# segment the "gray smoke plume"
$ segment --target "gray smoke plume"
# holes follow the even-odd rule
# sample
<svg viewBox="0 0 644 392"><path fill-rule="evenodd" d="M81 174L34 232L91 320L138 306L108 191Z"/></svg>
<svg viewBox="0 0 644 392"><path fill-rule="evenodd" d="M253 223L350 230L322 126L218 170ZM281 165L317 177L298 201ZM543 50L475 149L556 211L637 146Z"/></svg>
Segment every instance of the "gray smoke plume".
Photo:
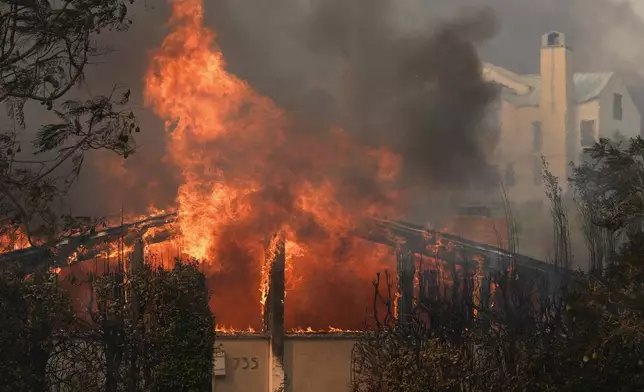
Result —
<svg viewBox="0 0 644 392"><path fill-rule="evenodd" d="M644 24L627 1L593 0L376 0L368 1L278 0L267 3L254 0L217 0L206 2L206 23L214 29L231 71L248 81L257 90L275 100L279 105L300 117L312 129L332 123L341 124L370 142L388 144L405 155L405 182L425 181L448 186L461 182L485 161L485 149L479 140L490 132L482 122L482 111L493 94L478 78L478 54L486 60L521 73L537 73L540 35L551 30L563 31L573 45L575 66L580 71L620 71L629 76L637 100L637 83L644 72L644 47L637 44L644 35ZM162 162L164 153L163 126L148 110L141 108L137 111L143 121L140 151L124 163L129 181L105 175L110 170L97 160L86 167L72 203L85 206L90 197L93 205L83 213L104 214L122 203L137 209L147 205L136 190L143 184L155 184L153 193L158 204L171 203L176 186L170 166ZM111 43L117 51L89 74L90 87L98 91L116 83L132 86L134 100L141 102L141 83L150 51L158 45L165 33L163 22L170 13L166 3L160 1L152 7L136 7L132 31L117 37ZM471 6L487 6L496 17L496 24L489 12L467 11Z"/></svg>
<svg viewBox="0 0 644 392"><path fill-rule="evenodd" d="M480 48L481 56L486 60L521 73L538 73L539 40L541 35L551 30L558 30L568 35L568 42L573 45L575 67L580 71L619 71L629 76L644 75L644 48L637 44L644 35L644 23L633 7L639 0L545 0L541 1L519 0L404 0L389 2L380 0L347 2L313 0L306 2L296 0L272 2L270 6L263 6L254 0L219 0L206 3L206 17L218 32L218 38L229 61L231 69L252 81L254 86L284 101L301 99L307 89L316 83L327 83L330 74L352 53L369 51L368 47L358 47L365 44L378 45L377 40L389 42L403 36L420 35L427 36L441 24L458 17L468 7L489 7L496 15L500 28L499 33ZM332 41L341 52L333 56L323 50ZM381 61L387 62L392 60L383 54ZM359 39L354 32L360 30Z"/></svg>

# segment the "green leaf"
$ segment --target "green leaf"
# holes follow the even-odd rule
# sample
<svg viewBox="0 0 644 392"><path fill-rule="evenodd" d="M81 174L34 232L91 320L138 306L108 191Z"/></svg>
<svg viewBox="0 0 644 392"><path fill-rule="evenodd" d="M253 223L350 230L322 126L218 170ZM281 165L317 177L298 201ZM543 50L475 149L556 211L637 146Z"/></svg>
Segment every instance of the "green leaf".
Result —
<svg viewBox="0 0 644 392"><path fill-rule="evenodd" d="M65 123L61 123L57 124L50 124L42 126L38 132L36 140L34 141L34 145L37 149L37 153L40 153L53 150L63 145L70 135L70 131L69 124Z"/></svg>

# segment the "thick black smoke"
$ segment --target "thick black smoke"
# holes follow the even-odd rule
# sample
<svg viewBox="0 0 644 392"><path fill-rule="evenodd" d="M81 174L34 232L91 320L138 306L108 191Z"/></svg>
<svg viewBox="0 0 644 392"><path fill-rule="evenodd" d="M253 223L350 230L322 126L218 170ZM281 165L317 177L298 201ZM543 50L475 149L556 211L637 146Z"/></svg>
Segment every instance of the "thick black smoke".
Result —
<svg viewBox="0 0 644 392"><path fill-rule="evenodd" d="M279 19L266 18L264 25L250 29L258 35L249 36L242 33L244 22L230 18L232 3L220 2L208 4L207 15L213 15L213 22L231 71L238 74L290 112L298 114L306 122L329 126L338 125L369 143L388 146L403 157L402 180L405 186L431 184L435 187L462 185L471 177L479 177L487 169L487 155L482 140L492 136L483 121L486 109L495 97L493 87L482 80L477 45L491 38L496 30L495 20L490 12L476 12L436 24L429 24L421 31L403 35L388 18L395 10L395 2L388 0L314 1L311 8L295 22L279 28ZM266 46L252 41L268 35L276 40ZM243 49L250 47L262 48L256 53ZM319 129L309 126L302 129Z"/></svg>
<svg viewBox="0 0 644 392"><path fill-rule="evenodd" d="M326 101L332 110L324 117L333 119L352 132L358 132L364 140L386 145L403 157L403 185L430 183L436 187L459 184L473 175L482 173L486 166L486 157L481 140L487 133L482 121L487 107L495 97L493 87L481 79L480 63L475 45L491 37L495 30L495 21L490 14L481 12L440 24L434 29L423 34L400 36L384 17L390 13L390 1L364 1L352 2L353 7L346 9L345 2L324 2L314 15L308 36L309 48L321 58L331 58L339 62L342 73L338 75L337 85L342 87L328 93ZM299 99L298 105L315 106L315 102Z"/></svg>
<svg viewBox="0 0 644 392"><path fill-rule="evenodd" d="M478 139L487 134L485 124L480 122L480 111L490 97L490 90L476 77L477 51L486 60L522 73L537 73L540 35L553 29L565 32L573 46L575 67L580 71L620 70L634 77L643 72L644 50L638 43L644 35L644 23L626 2L618 0L403 0L396 1L280 0L268 2L253 0L206 0L206 23L214 28L231 70L283 107L322 128L325 123L339 123L376 144L385 141L407 155L406 181L414 181L421 177L428 181L463 179L442 174L440 170L465 174L474 162L483 162L485 149ZM171 167L163 163L164 147L163 124L145 109L139 108L138 113L143 120L139 152L124 163L130 181L103 175L110 169L101 161L90 159L83 173L75 196L70 202L80 213L105 214L124 204L127 209L145 208L147 196L141 197L140 187L154 184L154 195L159 204L171 203L176 186ZM88 81L95 94L118 83L131 86L135 103L142 104L142 80L150 51L158 45L165 34L164 23L170 13L166 3L159 0L152 8L136 7L132 31L113 39L110 45L117 50L89 74ZM485 13L466 13L464 6L488 6L496 16L497 24ZM500 31L489 41L497 26Z"/></svg>

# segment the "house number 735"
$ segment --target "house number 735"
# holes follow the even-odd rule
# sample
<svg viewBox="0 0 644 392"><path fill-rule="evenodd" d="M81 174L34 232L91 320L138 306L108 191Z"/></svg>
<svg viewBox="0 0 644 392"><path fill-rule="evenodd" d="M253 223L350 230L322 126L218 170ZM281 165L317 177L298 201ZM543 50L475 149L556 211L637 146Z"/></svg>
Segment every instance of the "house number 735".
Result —
<svg viewBox="0 0 644 392"><path fill-rule="evenodd" d="M254 370L258 368L259 363L257 358L255 357L234 357L233 360L234 366L234 370L242 369L243 370Z"/></svg>

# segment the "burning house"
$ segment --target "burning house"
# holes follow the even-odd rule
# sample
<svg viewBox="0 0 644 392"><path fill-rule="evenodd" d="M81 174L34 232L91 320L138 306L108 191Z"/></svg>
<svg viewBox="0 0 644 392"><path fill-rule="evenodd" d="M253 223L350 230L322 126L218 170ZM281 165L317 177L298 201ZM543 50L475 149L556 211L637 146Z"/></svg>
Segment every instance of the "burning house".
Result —
<svg viewBox="0 0 644 392"><path fill-rule="evenodd" d="M156 213L83 236L68 238L53 249L27 248L1 255L2 260L17 260L27 269L46 263L62 270L80 268L89 261L119 258L124 268L144 261L171 266L175 257L199 259L212 293L211 308L219 323L213 389L219 392L275 391L284 383L294 392L339 391L349 382L351 351L358 333L367 327L375 274L384 270L397 271L396 313L401 320L412 310L418 259L423 259L439 271L446 264L477 276L478 299L486 301L490 275L512 263L519 270L557 277L555 266L466 239L401 221L411 214L418 195L438 184L457 185L464 176L477 177L487 170L485 153L477 124L494 98L495 87L483 80L472 36L490 34L485 27L471 21L449 25L428 42L391 43L386 50L406 52L401 63L375 77L380 87L375 93L359 69L346 72L360 86L358 95L346 97L354 113L313 124L256 91L249 83L229 71L214 32L204 26L202 0L173 0L169 34L152 56L145 81L145 102L167 125L167 162L177 170L180 181L173 213Z"/></svg>
<svg viewBox="0 0 644 392"><path fill-rule="evenodd" d="M274 391L284 384L290 385L291 391L316 391L343 390L350 378L352 348L360 334L360 330L350 330L339 324L321 329L293 327L285 317L289 305L302 306L297 299L287 298L288 240L280 235L275 235L267 243L260 284L259 302L261 306L261 328L219 327L216 343L213 385L214 391ZM495 247L474 242L449 234L440 233L406 223L371 218L363 222L351 235L374 245L386 246L395 254L397 291L395 309L399 321L404 321L406 315L411 314L414 301L418 294L418 282L415 278L421 274L419 260L424 259L427 266L447 271L456 266L465 273L472 274L478 282L475 295L481 301L490 301L493 275L512 264L520 274L528 273L546 276L549 281L555 282L561 274L554 265L504 251ZM70 268L99 259L124 259L125 268L140 262L153 251L159 252L159 245L170 247L179 234L176 213L167 213L107 229L94 234L67 239L51 250L40 248L26 248L1 255L0 261L19 261L27 270L43 264L59 268ZM222 297L215 289L213 296L216 302ZM362 329L370 327L366 323Z"/></svg>

